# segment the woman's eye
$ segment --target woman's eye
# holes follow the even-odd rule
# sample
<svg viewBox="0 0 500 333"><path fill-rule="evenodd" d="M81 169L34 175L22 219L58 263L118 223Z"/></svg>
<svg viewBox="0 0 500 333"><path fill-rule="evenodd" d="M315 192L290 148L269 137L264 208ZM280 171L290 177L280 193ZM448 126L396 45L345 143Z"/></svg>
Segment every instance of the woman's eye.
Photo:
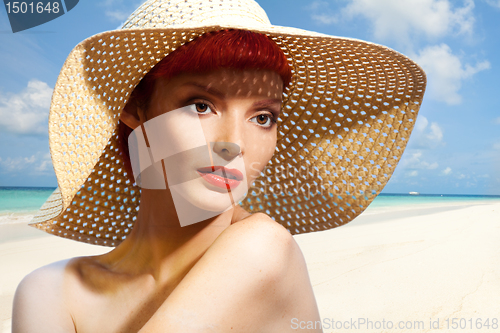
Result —
<svg viewBox="0 0 500 333"><path fill-rule="evenodd" d="M271 127L273 121L272 117L266 114L261 114L251 118L251 121L255 123L260 126L265 127Z"/></svg>
<svg viewBox="0 0 500 333"><path fill-rule="evenodd" d="M197 113L207 113L211 111L209 106L207 104L201 103L196 103L195 105Z"/></svg>
<svg viewBox="0 0 500 333"><path fill-rule="evenodd" d="M200 103L195 103L190 105L189 108L191 111L192 112L198 114L208 114L212 112L212 110L209 105L205 103L199 102Z"/></svg>

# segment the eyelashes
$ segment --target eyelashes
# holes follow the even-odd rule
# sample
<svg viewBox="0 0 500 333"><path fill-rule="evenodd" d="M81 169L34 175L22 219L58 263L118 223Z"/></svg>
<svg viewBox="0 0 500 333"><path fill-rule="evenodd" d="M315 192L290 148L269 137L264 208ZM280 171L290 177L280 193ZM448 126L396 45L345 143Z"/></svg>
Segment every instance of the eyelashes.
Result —
<svg viewBox="0 0 500 333"><path fill-rule="evenodd" d="M256 124L261 127L268 128L270 128L277 122L272 114L262 113L250 119L250 121Z"/></svg>
<svg viewBox="0 0 500 333"><path fill-rule="evenodd" d="M206 103L202 102L196 102L196 103L189 105L188 106L191 112L198 114L209 114L214 112L210 106Z"/></svg>
<svg viewBox="0 0 500 333"><path fill-rule="evenodd" d="M208 101L202 100L192 100L186 103L188 110L194 114L201 115L217 114L216 109L213 104ZM273 127L277 123L274 113L267 111L262 111L258 114L249 119L249 121L257 126L267 130Z"/></svg>

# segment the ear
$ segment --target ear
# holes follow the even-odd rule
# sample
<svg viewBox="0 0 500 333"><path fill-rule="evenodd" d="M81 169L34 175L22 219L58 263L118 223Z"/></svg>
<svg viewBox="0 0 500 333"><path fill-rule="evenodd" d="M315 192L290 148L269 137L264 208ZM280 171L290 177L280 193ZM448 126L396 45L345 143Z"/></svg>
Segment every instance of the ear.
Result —
<svg viewBox="0 0 500 333"><path fill-rule="evenodd" d="M138 115L138 111L136 107L131 105L127 103L120 115L120 121L124 123L126 125L133 130L140 126L142 122L141 121Z"/></svg>

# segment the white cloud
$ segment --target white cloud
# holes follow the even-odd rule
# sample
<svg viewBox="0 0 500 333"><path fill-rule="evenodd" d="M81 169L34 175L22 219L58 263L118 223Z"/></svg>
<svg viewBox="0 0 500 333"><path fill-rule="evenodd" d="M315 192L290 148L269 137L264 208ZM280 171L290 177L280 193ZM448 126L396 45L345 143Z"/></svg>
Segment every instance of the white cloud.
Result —
<svg viewBox="0 0 500 333"><path fill-rule="evenodd" d="M313 20L319 23L329 25L327 24L337 23L339 22L338 18L335 17L335 16L328 14L313 14L312 17Z"/></svg>
<svg viewBox="0 0 500 333"><path fill-rule="evenodd" d="M105 12L106 16L110 18L115 21L119 21L124 22L128 17L131 13L127 11L127 12L119 10L109 10ZM121 24L120 27L121 29L121 26L124 24Z"/></svg>
<svg viewBox="0 0 500 333"><path fill-rule="evenodd" d="M0 95L0 129L7 132L22 134L47 134L47 129L48 115L52 93L52 89L44 82L33 79L28 82L27 87L17 94Z"/></svg>
<svg viewBox="0 0 500 333"><path fill-rule="evenodd" d="M320 23L327 24L336 23L341 20L351 20L358 16L366 18L373 26L373 33L376 38L386 40L394 40L408 44L413 37L421 35L433 39L452 34L471 34L473 30L474 20L473 12L474 6L473 0L465 0L462 7L453 7L450 0L376 0L348 0L348 4L336 13L332 12L325 1L314 1L310 7L313 13L311 17Z"/></svg>
<svg viewBox="0 0 500 333"><path fill-rule="evenodd" d="M417 170L433 170L439 168L439 163L433 158L425 155L429 152L429 150L443 145L443 132L440 126L435 122L430 123L427 118L423 116L419 116L417 120L409 142L409 145L404 154L400 162L401 168L409 171L408 176L414 177L418 175Z"/></svg>
<svg viewBox="0 0 500 333"><path fill-rule="evenodd" d="M43 173L47 171L51 171L52 169L52 162L51 158L50 153L48 153L44 155L40 161L40 163L35 167L35 171L39 173Z"/></svg>
<svg viewBox="0 0 500 333"><path fill-rule="evenodd" d="M313 1L306 9L312 12L311 17L316 23L327 25L337 23L339 22L339 18L334 12L330 10L328 2L319 0L320 1Z"/></svg>
<svg viewBox="0 0 500 333"><path fill-rule="evenodd" d="M35 156L33 155L29 158L24 158L24 161L29 164L31 164L35 162Z"/></svg>
<svg viewBox="0 0 500 333"><path fill-rule="evenodd" d="M500 8L500 0L486 0L486 2L490 5L495 7Z"/></svg>
<svg viewBox="0 0 500 333"><path fill-rule="evenodd" d="M495 143L493 145L493 149L498 150L500 150L500 142Z"/></svg>
<svg viewBox="0 0 500 333"><path fill-rule="evenodd" d="M421 115L418 117L413 131L410 140L412 147L416 148L429 149L434 148L443 144L443 131L439 125L435 122L429 123L428 119Z"/></svg>
<svg viewBox="0 0 500 333"><path fill-rule="evenodd" d="M496 118L492 121L495 122L493 123L500 124L500 117Z"/></svg>
<svg viewBox="0 0 500 333"><path fill-rule="evenodd" d="M9 172L17 170L21 170L26 168L26 166L33 164L35 161L35 156L33 155L30 157L19 157L12 159L14 158L9 157L5 159L0 159L0 165L2 169Z"/></svg>
<svg viewBox="0 0 500 333"><path fill-rule="evenodd" d="M467 178L466 177L466 175L465 174L461 174L456 178L461 179Z"/></svg>
<svg viewBox="0 0 500 333"><path fill-rule="evenodd" d="M326 1L316 0L318 1L315 1L311 2L307 8L308 9L313 11L320 10L320 11L325 9L324 8L329 6L328 2Z"/></svg>
<svg viewBox="0 0 500 333"><path fill-rule="evenodd" d="M36 175L48 174L48 173L52 172L52 163L49 152L45 154L37 153L28 157L17 157L13 158L9 157L5 158L0 158L0 171L6 173L21 172L25 173L28 172L29 174Z"/></svg>
<svg viewBox="0 0 500 333"><path fill-rule="evenodd" d="M424 169L428 170L432 170L438 168L439 164L437 162L433 162L431 163L424 160L423 152L419 150L412 150L409 156L402 159L401 164L402 164L404 168L411 170Z"/></svg>
<svg viewBox="0 0 500 333"><path fill-rule="evenodd" d="M442 130L441 129L437 123L433 122L434 123L431 123L429 135L428 133L427 137L431 140L432 140L436 142L440 142L442 140L443 136Z"/></svg>
<svg viewBox="0 0 500 333"><path fill-rule="evenodd" d="M111 19L111 21L118 22L122 22L118 28L122 26L124 21L132 14L134 10L138 8L144 1L127 1L127 2L115 0L103 0L99 2L100 6L104 7L104 12L107 17Z"/></svg>
<svg viewBox="0 0 500 333"><path fill-rule="evenodd" d="M49 166L53 166L52 165L51 161L44 160L40 165L35 168L36 171L41 172L47 171L49 170Z"/></svg>
<svg viewBox="0 0 500 333"><path fill-rule="evenodd" d="M442 171L442 174L444 175L448 175L451 173L452 169L449 167L448 167Z"/></svg>
<svg viewBox="0 0 500 333"><path fill-rule="evenodd" d="M425 47L418 55L413 56L414 60L423 67L427 74L428 78L428 93L433 99L443 101L448 104L452 105L461 103L462 99L459 92L463 80L471 77L475 74L483 70L491 68L488 61L477 62L474 66L467 64L463 65L459 57L453 54L449 46L444 43L439 45Z"/></svg>

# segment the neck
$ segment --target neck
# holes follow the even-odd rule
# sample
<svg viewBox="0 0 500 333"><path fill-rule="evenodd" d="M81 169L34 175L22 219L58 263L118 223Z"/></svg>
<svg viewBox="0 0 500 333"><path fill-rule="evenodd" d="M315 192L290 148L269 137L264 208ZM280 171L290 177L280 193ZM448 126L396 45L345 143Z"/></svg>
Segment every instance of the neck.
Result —
<svg viewBox="0 0 500 333"><path fill-rule="evenodd" d="M143 189L141 195L140 210L132 232L119 246L105 257L105 263L113 266L113 270L132 276L147 274L152 275L157 282L166 281L173 276L184 275L201 257L215 240L232 222L234 207L216 216L187 226L181 227L170 191L166 190L149 190Z"/></svg>

